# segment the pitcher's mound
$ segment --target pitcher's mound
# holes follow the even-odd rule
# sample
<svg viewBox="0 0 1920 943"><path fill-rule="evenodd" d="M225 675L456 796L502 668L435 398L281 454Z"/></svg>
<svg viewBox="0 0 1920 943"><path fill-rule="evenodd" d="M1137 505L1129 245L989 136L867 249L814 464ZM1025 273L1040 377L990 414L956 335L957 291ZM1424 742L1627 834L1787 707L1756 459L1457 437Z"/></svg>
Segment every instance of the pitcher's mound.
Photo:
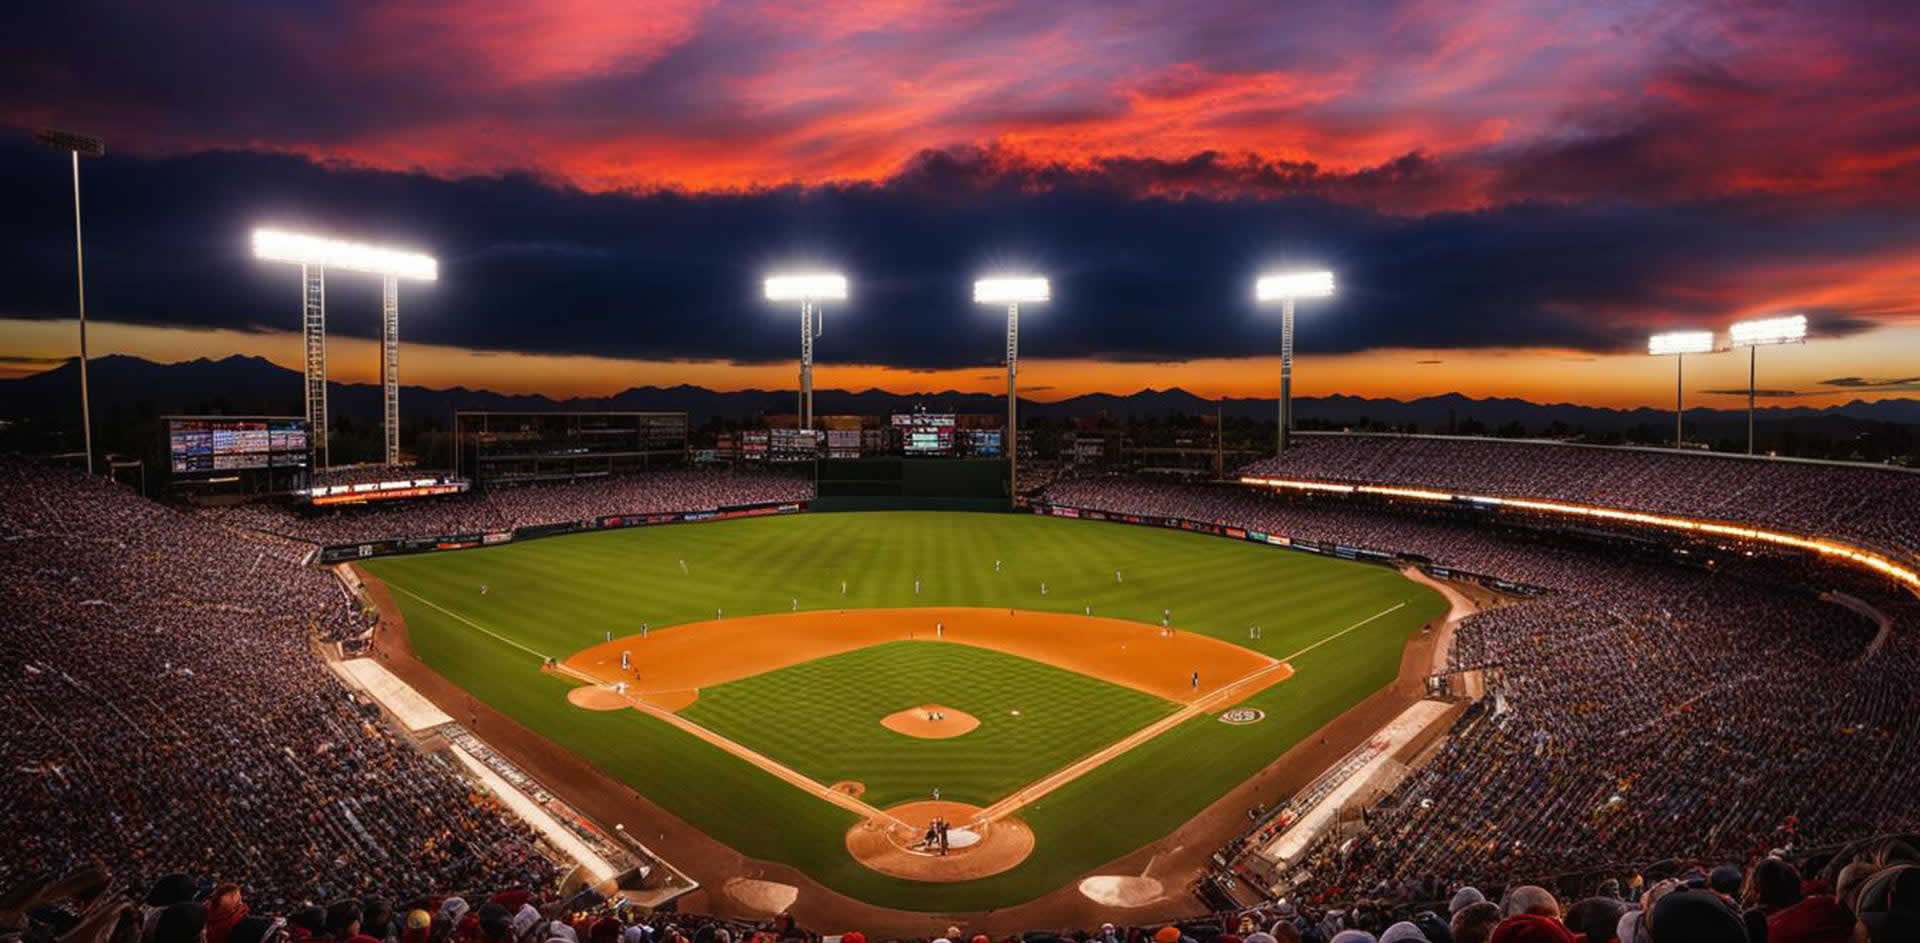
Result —
<svg viewBox="0 0 1920 943"><path fill-rule="evenodd" d="M595 711L609 711L629 708L633 705L628 698L607 687L599 685L583 685L570 690L567 697L570 703L577 707Z"/></svg>
<svg viewBox="0 0 1920 943"><path fill-rule="evenodd" d="M881 720L882 724L889 729L907 736L929 739L945 739L961 736L980 726L980 721L968 713L936 704L927 704L890 714Z"/></svg>
<svg viewBox="0 0 1920 943"><path fill-rule="evenodd" d="M982 878L1011 869L1027 858L1034 846L1034 834L1024 822L1010 817L983 824L974 821L981 809L968 804L944 801L917 801L886 809L890 818L874 818L853 826L846 835L846 846L854 858L867 867L895 877L926 882L959 882ZM936 818L949 823L947 854L941 855L937 844L926 843L926 827Z"/></svg>
<svg viewBox="0 0 1920 943"><path fill-rule="evenodd" d="M1128 908L1142 907L1161 899L1164 889L1159 880L1141 876L1094 875L1083 879L1078 888L1085 897L1104 906Z"/></svg>

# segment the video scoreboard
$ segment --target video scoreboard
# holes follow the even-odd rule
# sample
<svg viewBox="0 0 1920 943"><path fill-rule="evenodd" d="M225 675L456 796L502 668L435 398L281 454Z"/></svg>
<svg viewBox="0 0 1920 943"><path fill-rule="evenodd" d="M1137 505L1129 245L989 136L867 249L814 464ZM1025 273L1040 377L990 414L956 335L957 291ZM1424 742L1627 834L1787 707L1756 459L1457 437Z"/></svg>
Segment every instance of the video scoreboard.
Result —
<svg viewBox="0 0 1920 943"><path fill-rule="evenodd" d="M283 469L306 469L310 461L308 422L303 418L241 417L167 417L169 469L174 478L214 477L243 472Z"/></svg>
<svg viewBox="0 0 1920 943"><path fill-rule="evenodd" d="M954 454L956 418L954 414L911 413L892 415L892 425L899 435L902 451L909 456L948 456Z"/></svg>

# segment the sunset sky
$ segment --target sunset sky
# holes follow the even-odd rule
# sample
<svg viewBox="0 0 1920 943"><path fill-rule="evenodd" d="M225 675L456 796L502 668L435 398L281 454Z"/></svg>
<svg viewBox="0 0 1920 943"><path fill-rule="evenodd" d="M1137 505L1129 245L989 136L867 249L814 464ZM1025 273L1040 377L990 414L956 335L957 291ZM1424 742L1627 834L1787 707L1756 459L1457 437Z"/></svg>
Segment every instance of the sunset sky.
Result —
<svg viewBox="0 0 1920 943"><path fill-rule="evenodd" d="M1278 317L1250 299L1259 271L1305 265L1337 272L1339 295L1300 306L1297 393L1408 397L1447 392L1610 405L1671 404L1674 363L1643 354L1648 332L1804 311L1816 337L1760 354L1760 384L1779 403L1920 395L1920 17L1910 0L1334 0L871 0L849 3L424 0L175 4L82 0L0 12L0 116L18 131L0 139L0 377L41 371L74 353L71 195L65 156L36 147L23 129L51 125L105 136L110 156L83 164L92 351L173 360L243 353L298 367L298 273L248 258L247 232L263 223L415 248L440 258L440 282L401 288L404 381L564 396L686 382L722 389L792 386L798 311L759 300L758 279L783 267L827 265L849 273L854 297L827 308L817 385L916 391L998 389L1002 320L967 298L975 275L1020 270L1052 275L1056 300L1022 317L1023 386L1034 399L1179 386L1204 395L1266 396L1277 387ZM376 375L377 284L337 272L328 280L331 376L352 382ZM1689 358L1686 389L1695 406L1744 402L1745 353Z"/></svg>

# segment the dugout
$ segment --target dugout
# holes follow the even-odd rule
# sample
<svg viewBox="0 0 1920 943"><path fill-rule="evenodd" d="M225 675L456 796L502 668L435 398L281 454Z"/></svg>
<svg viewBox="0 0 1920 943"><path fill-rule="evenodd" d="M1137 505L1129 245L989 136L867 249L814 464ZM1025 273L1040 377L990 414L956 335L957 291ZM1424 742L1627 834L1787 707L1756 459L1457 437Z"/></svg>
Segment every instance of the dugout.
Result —
<svg viewBox="0 0 1920 943"><path fill-rule="evenodd" d="M809 507L822 511L853 510L950 510L1009 511L1006 461L998 459L872 457L856 459L827 459L817 462L816 498Z"/></svg>

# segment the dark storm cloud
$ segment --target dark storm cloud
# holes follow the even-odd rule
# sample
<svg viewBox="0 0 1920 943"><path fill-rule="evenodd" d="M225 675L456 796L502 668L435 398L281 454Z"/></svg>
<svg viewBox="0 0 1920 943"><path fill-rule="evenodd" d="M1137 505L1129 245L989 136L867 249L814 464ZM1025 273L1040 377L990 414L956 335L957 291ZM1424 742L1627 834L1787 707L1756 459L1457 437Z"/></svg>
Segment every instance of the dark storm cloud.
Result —
<svg viewBox="0 0 1920 943"><path fill-rule="evenodd" d="M968 153L926 156L898 178L881 183L721 194L588 194L525 175L459 179L324 166L291 156L216 152L163 160L111 156L85 165L90 314L103 320L261 330L297 328L298 286L294 270L249 259L247 233L258 224L305 228L432 251L443 263L438 284L402 288L403 338L479 349L759 361L793 357L798 313L759 300L759 278L784 266L841 267L853 277L854 300L827 307L820 359L928 368L992 363L999 357L999 316L969 303L970 278L999 269L1033 269L1054 277L1056 301L1023 320L1023 351L1032 356L1149 360L1265 354L1277 350L1276 314L1253 306L1249 287L1258 271L1289 266L1329 267L1340 275L1339 297L1301 305L1300 343L1323 353L1395 346L1437 351L1495 346L1556 346L1594 351L1633 349L1644 342L1644 312L1718 323L1741 302L1701 291L1700 276L1913 243L1920 223L1893 215L1799 214L1755 226L1765 207L1716 204L1659 207L1551 203L1406 218L1312 195L1266 199L1138 198L1094 178L1032 190L1028 167L1000 175ZM18 139L0 148L0 171L19 195L0 224L0 276L9 287L0 315L62 317L71 310L70 210L62 159ZM328 283L330 330L373 337L378 287L370 280L341 273ZM1183 162L1125 164L1115 174L1208 174L1223 166L1214 154ZM1875 323L1839 309L1813 313L1820 333L1846 333Z"/></svg>

